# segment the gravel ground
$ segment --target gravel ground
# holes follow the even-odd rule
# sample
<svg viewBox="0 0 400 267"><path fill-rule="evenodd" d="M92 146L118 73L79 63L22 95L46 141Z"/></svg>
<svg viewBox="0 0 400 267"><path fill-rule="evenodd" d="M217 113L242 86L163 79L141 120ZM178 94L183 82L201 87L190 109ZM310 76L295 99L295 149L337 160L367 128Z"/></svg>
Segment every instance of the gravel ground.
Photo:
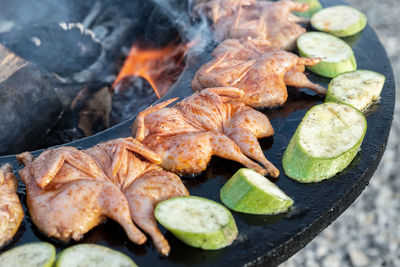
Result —
<svg viewBox="0 0 400 267"><path fill-rule="evenodd" d="M387 148L382 160L370 183L358 199L330 226L304 248L286 262L280 267L303 266L311 267L316 266L400 266L400 174L399 170L400 164L400 111L399 100L400 96L397 91L396 99L397 103L393 123ZM370 0L346 0L349 4L363 11L367 16L370 24L376 31L385 47L390 58L395 75L397 88L400 84L400 0L386 0L382 1Z"/></svg>

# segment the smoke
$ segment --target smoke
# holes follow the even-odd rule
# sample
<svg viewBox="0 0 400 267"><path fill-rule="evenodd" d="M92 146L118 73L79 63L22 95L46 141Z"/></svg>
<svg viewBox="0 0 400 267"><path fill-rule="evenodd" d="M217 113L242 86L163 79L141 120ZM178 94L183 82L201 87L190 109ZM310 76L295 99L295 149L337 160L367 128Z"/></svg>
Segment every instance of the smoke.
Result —
<svg viewBox="0 0 400 267"><path fill-rule="evenodd" d="M213 42L206 17L193 18L192 13L192 0L186 0L84 0L1 0L0 19L0 43L19 56L30 62L31 69L44 74L45 78L32 75L28 69L23 68L27 73L17 73L20 80L12 79L6 84L0 83L0 95L9 95L8 88L18 88L12 92L17 96L10 99L9 103L16 103L17 109L0 114L0 121L7 122L3 117L13 115L13 125L21 125L19 129L12 128L6 123L0 123L14 136L8 138L10 148L17 147L16 140L23 142L18 148L22 150L36 146L42 136L50 141L55 139L59 144L71 139L71 130L77 129L75 112L71 117L63 116L60 120L60 112L70 105L82 83L91 85L95 82L109 84L114 81L120 66L133 43L137 46L143 38L142 46L150 47L163 47L175 40L193 44L187 53L185 59L188 67L192 61L198 63L195 58L202 58L203 53ZM51 94L60 99L50 102L43 101L38 104L31 99L27 92L23 103L18 94L31 90L32 84L41 84L46 78L49 82L46 94ZM125 95L125 98L132 97L139 101L148 96L141 92L134 95ZM50 124L32 129L32 124L39 125L38 119L45 120ZM28 111L30 116L21 116L18 111ZM37 138L23 138L25 133ZM57 125L49 135L46 134L56 123ZM39 99L49 99L37 93ZM129 116L136 111L127 110ZM73 134L72 139L82 136ZM137 88L143 84L133 83ZM42 113L50 114L46 119ZM36 108L30 108L32 104ZM27 81L27 77L32 79Z"/></svg>
<svg viewBox="0 0 400 267"><path fill-rule="evenodd" d="M208 20L205 16L201 15L195 18L193 17L192 10L193 6L195 3L191 0L181 1L183 0L152 0L159 8L159 12L161 12L169 18L173 25L178 28L181 35L182 40L188 42L194 42L194 44L189 51L188 57L194 55L198 55L202 54L209 45L213 43L212 33L211 33L209 25Z"/></svg>
<svg viewBox="0 0 400 267"><path fill-rule="evenodd" d="M55 1L51 0L37 0L33 1L29 0L2 0L0 14L0 20L14 22L13 27L7 30L20 30L35 25L43 24L43 22L50 23L57 23L61 21L80 21L84 15L81 10L88 10L91 1L79 1L59 0Z"/></svg>

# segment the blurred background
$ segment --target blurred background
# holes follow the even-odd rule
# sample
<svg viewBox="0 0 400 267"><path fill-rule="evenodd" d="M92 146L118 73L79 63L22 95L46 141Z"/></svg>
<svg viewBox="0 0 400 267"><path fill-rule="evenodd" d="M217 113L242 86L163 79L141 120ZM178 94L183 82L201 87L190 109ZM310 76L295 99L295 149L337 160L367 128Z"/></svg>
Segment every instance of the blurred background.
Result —
<svg viewBox="0 0 400 267"><path fill-rule="evenodd" d="M282 267L301 266L311 267L316 266L400 266L400 122L399 93L396 89L396 107L391 131L386 151L380 164L369 184L357 200L333 223L304 248L280 266ZM369 24L374 28L385 48L392 64L397 87L400 85L400 0L385 0L381 1L371 0L346 0L348 4L359 9L367 15Z"/></svg>

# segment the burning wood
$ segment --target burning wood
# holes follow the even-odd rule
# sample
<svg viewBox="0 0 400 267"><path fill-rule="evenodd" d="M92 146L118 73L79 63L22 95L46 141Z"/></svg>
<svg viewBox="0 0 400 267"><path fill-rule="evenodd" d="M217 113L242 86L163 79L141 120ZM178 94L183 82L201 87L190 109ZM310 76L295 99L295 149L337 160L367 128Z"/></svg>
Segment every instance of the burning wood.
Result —
<svg viewBox="0 0 400 267"><path fill-rule="evenodd" d="M38 143L46 134L53 125L61 113L62 109L62 104L50 82L50 75L35 66L19 57L0 44L0 154L8 154L30 149L35 149Z"/></svg>
<svg viewBox="0 0 400 267"><path fill-rule="evenodd" d="M11 113L2 124L0 139L1 153L17 153L22 151L62 144L94 134L133 116L164 95L175 82L185 66L183 61L186 51L193 45L184 41L193 39L186 36L183 28L177 27L177 22L161 11L153 1L144 3L137 1L125 2L109 5L102 1L97 1L90 10L90 5L82 5L79 12L72 12L73 18L52 14L45 18L38 18L32 10L20 4L8 1L6 14L22 11L27 17L10 16L11 28L0 21L0 42L13 52L0 52L0 93L3 114ZM120 73L120 60L127 52L132 43L134 43ZM4 66L1 60L10 54L16 61ZM132 15L132 9L141 11ZM142 47L137 45L140 39ZM36 89L28 92L31 87ZM52 12L46 9L44 13Z"/></svg>
<svg viewBox="0 0 400 267"><path fill-rule="evenodd" d="M117 89L116 85L126 76L137 76L142 77L148 81L154 90L158 98L164 95L175 82L182 71L184 67L183 57L184 57L186 51L191 47L191 43L185 44L171 45L158 49L142 49L135 45L133 45L127 58L124 63L122 68L117 78L114 83L114 89Z"/></svg>
<svg viewBox="0 0 400 267"><path fill-rule="evenodd" d="M31 27L21 30L8 32L4 34L0 34L0 42L8 48L23 58L45 69L50 72L54 72L62 76L66 76L76 72L82 71L94 63L100 55L101 51L101 46L99 42L94 39L94 35L92 31L83 28L82 24L78 23L61 23L57 24L49 24Z"/></svg>
<svg viewBox="0 0 400 267"><path fill-rule="evenodd" d="M66 107L61 118L40 145L40 147L48 147L63 144L69 142L88 136L92 135L100 131L104 130L110 126L110 116L112 95L108 86L102 83L91 83L89 84L76 84L62 87L62 92L67 93L71 91L76 92L62 98L65 102Z"/></svg>
<svg viewBox="0 0 400 267"><path fill-rule="evenodd" d="M114 94L112 100L112 109L110 118L111 126L124 121L130 118L146 108L156 101L158 97L157 96L150 83L145 79L141 77L137 76L127 76L120 80L115 87Z"/></svg>

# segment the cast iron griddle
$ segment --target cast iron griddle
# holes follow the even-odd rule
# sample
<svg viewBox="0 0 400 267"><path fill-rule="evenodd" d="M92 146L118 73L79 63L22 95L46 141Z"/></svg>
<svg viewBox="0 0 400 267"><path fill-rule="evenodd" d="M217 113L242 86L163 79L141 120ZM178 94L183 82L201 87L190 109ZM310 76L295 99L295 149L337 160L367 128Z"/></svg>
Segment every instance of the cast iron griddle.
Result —
<svg viewBox="0 0 400 267"><path fill-rule="evenodd" d="M280 169L281 174L276 184L296 201L293 208L289 213L273 216L265 216L247 215L233 212L239 231L238 239L230 246L224 249L213 251L205 251L187 246L179 241L162 227L163 232L170 243L172 249L169 257L160 257L151 241L142 246L138 246L129 241L122 228L116 223L110 220L87 233L81 243L95 243L111 247L129 255L140 266L185 266L189 265L214 266L265 265L276 265L284 261L303 247L342 213L359 195L368 183L379 163L385 149L393 116L395 96L395 87L392 69L384 49L373 30L368 26L362 33L347 40L353 47L359 69L373 70L386 76L386 82L381 95L380 103L373 106L367 115L368 129L360 151L350 166L341 173L326 181L314 184L300 184L286 177L283 171L281 162L283 153L290 139L307 110L316 104L321 103L323 99L314 95L310 91L290 89L288 102L280 109L263 110L269 117L275 130L275 136L259 141L268 159ZM222 185L242 166L236 163L218 158L213 158L207 170L199 176L182 178L191 194L208 198L220 202L219 191ZM18 232L11 243L1 251L29 242L38 241L47 241L55 244L58 250L65 248L78 242L63 243L50 239L39 232L32 222L27 212L23 185L20 185L19 193L23 200L25 211L25 218ZM184 97L192 93L190 83L195 72L199 66L210 59L210 53L205 54L190 64L174 87L162 100L177 96ZM68 144L83 149L109 139L129 136L132 119L96 135ZM0 157L0 165L9 162L17 169L17 163L14 156ZM329 80L310 74L311 79L326 86ZM338 1L322 1L325 6L342 3ZM35 152L35 157L40 153Z"/></svg>

